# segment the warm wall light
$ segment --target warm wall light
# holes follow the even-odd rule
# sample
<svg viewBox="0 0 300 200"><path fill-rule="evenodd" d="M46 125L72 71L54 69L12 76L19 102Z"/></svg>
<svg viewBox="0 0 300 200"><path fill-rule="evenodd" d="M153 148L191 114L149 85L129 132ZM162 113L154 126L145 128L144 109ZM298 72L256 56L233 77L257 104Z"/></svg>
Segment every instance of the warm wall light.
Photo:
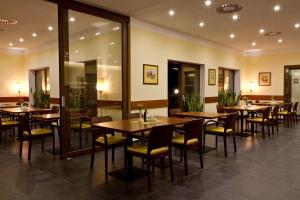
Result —
<svg viewBox="0 0 300 200"><path fill-rule="evenodd" d="M108 84L107 79L106 81L103 77L102 79L99 79L101 80L97 83L96 88L98 92L100 92L101 95L102 93L107 91L108 89Z"/></svg>
<svg viewBox="0 0 300 200"><path fill-rule="evenodd" d="M179 90L178 89L174 89L174 94L177 94L175 95L179 94Z"/></svg>
<svg viewBox="0 0 300 200"><path fill-rule="evenodd" d="M249 92L250 90L250 95L252 95L252 93L255 89L255 85L253 81L251 81L248 86Z"/></svg>
<svg viewBox="0 0 300 200"><path fill-rule="evenodd" d="M16 86L16 90L18 94L18 102L20 102L20 96L22 95L20 95L23 89L23 86L21 82L17 82Z"/></svg>

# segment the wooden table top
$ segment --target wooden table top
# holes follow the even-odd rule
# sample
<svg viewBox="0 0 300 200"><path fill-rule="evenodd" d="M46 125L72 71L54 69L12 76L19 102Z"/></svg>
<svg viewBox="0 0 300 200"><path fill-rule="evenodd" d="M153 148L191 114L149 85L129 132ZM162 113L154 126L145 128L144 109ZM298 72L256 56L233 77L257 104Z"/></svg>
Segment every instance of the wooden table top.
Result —
<svg viewBox="0 0 300 200"><path fill-rule="evenodd" d="M55 120L60 119L60 114L58 113L52 113L50 114L46 114L32 115L32 118L42 120Z"/></svg>
<svg viewBox="0 0 300 200"><path fill-rule="evenodd" d="M18 105L15 103L16 104L12 103L0 103L0 108L16 108L21 106L19 105Z"/></svg>
<svg viewBox="0 0 300 200"><path fill-rule="evenodd" d="M283 102L274 102L268 101L270 102L254 102L253 105L270 106L283 106L286 104Z"/></svg>
<svg viewBox="0 0 300 200"><path fill-rule="evenodd" d="M182 112L180 113L176 113L173 115L184 117L203 118L201 119L213 119L223 117L228 115L228 113L219 113L203 112Z"/></svg>
<svg viewBox="0 0 300 200"><path fill-rule="evenodd" d="M244 105L240 106L236 106L224 107L225 110L229 110L244 111L256 111L265 109L269 106L263 106L255 105L249 106Z"/></svg>
<svg viewBox="0 0 300 200"><path fill-rule="evenodd" d="M50 111L50 109L43 108L29 107L25 107L23 108L19 107L17 108L0 108L0 111L4 112L17 114L20 113L26 113L39 112L43 112Z"/></svg>
<svg viewBox="0 0 300 200"><path fill-rule="evenodd" d="M138 132L151 130L153 127L157 126L168 125L172 125L183 124L188 122L192 120L190 119L185 118L167 117L156 117L156 121L154 122L140 122L139 119L132 119L113 121L110 122L96 123L92 125L96 127L106 128L111 130L130 134L133 133L138 133Z"/></svg>

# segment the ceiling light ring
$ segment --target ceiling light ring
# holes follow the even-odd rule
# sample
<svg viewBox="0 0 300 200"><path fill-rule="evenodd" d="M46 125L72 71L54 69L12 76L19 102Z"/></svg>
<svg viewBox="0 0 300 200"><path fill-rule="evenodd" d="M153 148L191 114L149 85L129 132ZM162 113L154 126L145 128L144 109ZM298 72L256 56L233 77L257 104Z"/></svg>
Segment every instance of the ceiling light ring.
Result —
<svg viewBox="0 0 300 200"><path fill-rule="evenodd" d="M218 7L217 6L216 12L222 14L232 14L237 13L243 9L243 6L242 6L238 4L224 4L222 5Z"/></svg>
<svg viewBox="0 0 300 200"><path fill-rule="evenodd" d="M7 19L6 19L2 17L0 17L0 24L3 25L14 25L18 23L18 21L14 19L9 18Z"/></svg>

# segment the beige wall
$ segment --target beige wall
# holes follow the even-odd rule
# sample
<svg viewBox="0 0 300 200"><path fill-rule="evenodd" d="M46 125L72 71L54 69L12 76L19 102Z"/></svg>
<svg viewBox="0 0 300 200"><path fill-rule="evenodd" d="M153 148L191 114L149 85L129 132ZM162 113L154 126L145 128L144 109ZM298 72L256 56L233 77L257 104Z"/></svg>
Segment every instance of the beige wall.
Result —
<svg viewBox="0 0 300 200"><path fill-rule="evenodd" d="M252 94L259 95L283 95L284 79L284 65L300 65L300 49L299 52L274 53L272 53L259 55L247 56L247 86L251 81L254 82L256 87ZM271 72L272 76L271 86L258 86L258 72Z"/></svg>
<svg viewBox="0 0 300 200"><path fill-rule="evenodd" d="M27 95L27 88L25 87L28 79L26 75L26 71L24 67L24 56L15 52L0 52L0 82L1 88L0 93L0 97L14 97L18 96L18 93L16 88L17 82L19 82L24 86L21 92L21 96Z"/></svg>

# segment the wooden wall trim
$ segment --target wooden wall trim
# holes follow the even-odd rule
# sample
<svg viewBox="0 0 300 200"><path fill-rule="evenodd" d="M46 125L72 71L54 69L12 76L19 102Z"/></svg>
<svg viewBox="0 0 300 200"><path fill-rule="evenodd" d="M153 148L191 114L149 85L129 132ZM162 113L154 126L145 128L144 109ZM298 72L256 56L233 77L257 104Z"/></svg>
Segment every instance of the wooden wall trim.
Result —
<svg viewBox="0 0 300 200"><path fill-rule="evenodd" d="M122 103L123 103L122 101L110 100L97 100L97 105L100 106L106 107L109 106L117 106L121 108L122 108Z"/></svg>
<svg viewBox="0 0 300 200"><path fill-rule="evenodd" d="M19 97L0 97L0 102L18 102L19 99ZM21 97L20 98L21 99L23 99L25 101L29 101L29 98L25 96Z"/></svg>
<svg viewBox="0 0 300 200"><path fill-rule="evenodd" d="M214 97L205 97L205 103L217 103L218 101L218 97L216 96Z"/></svg>
<svg viewBox="0 0 300 200"><path fill-rule="evenodd" d="M144 110L146 107L147 109L156 108L161 108L168 107L168 99L164 99L160 100L153 100L137 101L131 101L131 110L137 110L139 106L140 104Z"/></svg>
<svg viewBox="0 0 300 200"><path fill-rule="evenodd" d="M270 101L272 98L273 96L275 100L278 101L284 101L284 96L282 95L244 95L241 97L241 101L244 97L246 97L250 100L259 100Z"/></svg>

